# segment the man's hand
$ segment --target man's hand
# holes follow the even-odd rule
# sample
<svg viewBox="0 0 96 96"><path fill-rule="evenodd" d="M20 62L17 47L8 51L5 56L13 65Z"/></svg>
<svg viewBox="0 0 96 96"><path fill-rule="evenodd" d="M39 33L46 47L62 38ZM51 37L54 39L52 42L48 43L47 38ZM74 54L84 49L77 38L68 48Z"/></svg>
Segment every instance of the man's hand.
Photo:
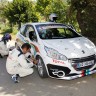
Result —
<svg viewBox="0 0 96 96"><path fill-rule="evenodd" d="M37 64L38 62L39 61L34 58L32 58L34 64Z"/></svg>
<svg viewBox="0 0 96 96"><path fill-rule="evenodd" d="M35 64L39 63L38 62L38 60L37 60L33 57L29 59L31 60L30 61L34 63Z"/></svg>

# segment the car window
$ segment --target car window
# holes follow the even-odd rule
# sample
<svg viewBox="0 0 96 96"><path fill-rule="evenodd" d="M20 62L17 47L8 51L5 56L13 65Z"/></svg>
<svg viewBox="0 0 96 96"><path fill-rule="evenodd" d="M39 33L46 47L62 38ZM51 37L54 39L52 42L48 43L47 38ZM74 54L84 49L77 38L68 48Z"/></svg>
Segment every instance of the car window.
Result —
<svg viewBox="0 0 96 96"><path fill-rule="evenodd" d="M42 25L36 25L37 30L41 39L63 39L67 38L65 39L70 38L80 37L80 35L78 35L75 31L70 28L69 28L62 24L44 24L46 25L42 24L44 25L40 24Z"/></svg>
<svg viewBox="0 0 96 96"><path fill-rule="evenodd" d="M36 38L36 33L33 26L31 25L27 25L26 32L26 38L27 36L30 40L34 40L38 38Z"/></svg>

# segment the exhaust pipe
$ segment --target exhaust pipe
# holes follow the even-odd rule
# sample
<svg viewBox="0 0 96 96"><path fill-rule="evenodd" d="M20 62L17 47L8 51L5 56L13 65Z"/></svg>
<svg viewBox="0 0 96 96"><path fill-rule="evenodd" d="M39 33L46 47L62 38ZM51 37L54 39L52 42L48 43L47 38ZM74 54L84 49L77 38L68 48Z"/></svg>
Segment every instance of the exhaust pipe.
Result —
<svg viewBox="0 0 96 96"><path fill-rule="evenodd" d="M65 76L65 72L63 71L59 71L57 72L52 72L53 74L58 76L59 78L63 78Z"/></svg>

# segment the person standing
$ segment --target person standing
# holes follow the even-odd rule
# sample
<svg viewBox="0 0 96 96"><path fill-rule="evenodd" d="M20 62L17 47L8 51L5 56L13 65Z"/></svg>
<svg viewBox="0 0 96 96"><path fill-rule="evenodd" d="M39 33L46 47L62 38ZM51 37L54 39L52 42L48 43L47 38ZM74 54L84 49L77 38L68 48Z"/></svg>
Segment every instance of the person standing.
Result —
<svg viewBox="0 0 96 96"><path fill-rule="evenodd" d="M9 49L7 47L7 42L12 39L11 35L8 33L7 33L1 38L0 43L0 58L2 58L6 55L8 55L9 51Z"/></svg>

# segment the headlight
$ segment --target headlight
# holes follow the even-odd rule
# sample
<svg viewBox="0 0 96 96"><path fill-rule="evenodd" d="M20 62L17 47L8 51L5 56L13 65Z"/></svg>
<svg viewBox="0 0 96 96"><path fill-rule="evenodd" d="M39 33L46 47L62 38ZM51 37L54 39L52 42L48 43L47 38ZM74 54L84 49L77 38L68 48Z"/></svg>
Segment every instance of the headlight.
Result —
<svg viewBox="0 0 96 96"><path fill-rule="evenodd" d="M63 60L66 61L67 59L67 57L61 54L57 51L55 49L49 48L45 46L45 49L48 57L59 60Z"/></svg>

